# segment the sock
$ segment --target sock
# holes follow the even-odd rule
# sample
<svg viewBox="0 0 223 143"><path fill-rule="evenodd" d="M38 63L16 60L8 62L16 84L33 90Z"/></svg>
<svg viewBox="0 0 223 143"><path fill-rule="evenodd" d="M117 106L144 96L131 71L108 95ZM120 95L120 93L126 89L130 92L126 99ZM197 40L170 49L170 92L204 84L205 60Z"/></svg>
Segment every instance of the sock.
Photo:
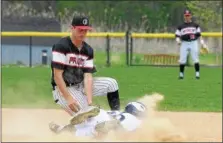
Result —
<svg viewBox="0 0 223 143"><path fill-rule="evenodd" d="M196 71L196 77L199 77L200 76L198 71L197 73Z"/></svg>
<svg viewBox="0 0 223 143"><path fill-rule="evenodd" d="M200 68L199 63L195 63L194 66L196 74L196 76L200 76L199 75Z"/></svg>
<svg viewBox="0 0 223 143"><path fill-rule="evenodd" d="M107 95L108 102L111 109L112 110L119 110L120 108L120 102L118 89L117 91L109 93Z"/></svg>
<svg viewBox="0 0 223 143"><path fill-rule="evenodd" d="M181 71L180 73L180 77L184 77L184 75Z"/></svg>
<svg viewBox="0 0 223 143"><path fill-rule="evenodd" d="M184 72L185 64L180 64L180 77L183 77L184 76Z"/></svg>

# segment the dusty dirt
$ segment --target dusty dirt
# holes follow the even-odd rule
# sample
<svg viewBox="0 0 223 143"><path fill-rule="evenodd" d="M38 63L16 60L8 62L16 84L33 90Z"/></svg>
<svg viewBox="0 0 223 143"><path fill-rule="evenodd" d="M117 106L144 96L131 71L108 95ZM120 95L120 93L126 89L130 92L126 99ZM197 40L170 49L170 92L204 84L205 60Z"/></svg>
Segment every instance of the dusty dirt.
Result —
<svg viewBox="0 0 223 143"><path fill-rule="evenodd" d="M128 140L125 138L114 139L114 135L103 140L105 141L152 141L177 141L214 142L222 142L222 113L209 113L175 112L159 112L154 110L150 110L150 115L146 121L142 129L138 130L132 137L133 138L128 137ZM49 109L15 109L3 108L2 111L2 141L9 142L17 141L15 142L34 141L40 142L43 141L59 141L57 142L66 141L89 141L89 139L83 139L75 137L71 134L64 134L56 135L50 132L48 128L48 122L55 121L62 124L68 123L67 122L70 117L63 110Z"/></svg>

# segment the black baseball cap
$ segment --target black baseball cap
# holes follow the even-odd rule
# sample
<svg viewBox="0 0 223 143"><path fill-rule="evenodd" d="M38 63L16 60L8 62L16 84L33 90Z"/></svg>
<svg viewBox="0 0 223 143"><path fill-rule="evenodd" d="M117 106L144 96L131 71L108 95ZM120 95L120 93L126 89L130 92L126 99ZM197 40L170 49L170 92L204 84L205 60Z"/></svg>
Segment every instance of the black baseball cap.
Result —
<svg viewBox="0 0 223 143"><path fill-rule="evenodd" d="M190 16L191 14L192 13L188 10L185 10L184 12L184 16Z"/></svg>
<svg viewBox="0 0 223 143"><path fill-rule="evenodd" d="M88 17L84 16L75 16L72 21L71 25L75 27L75 28L82 29L92 30L92 28L89 22L89 21Z"/></svg>

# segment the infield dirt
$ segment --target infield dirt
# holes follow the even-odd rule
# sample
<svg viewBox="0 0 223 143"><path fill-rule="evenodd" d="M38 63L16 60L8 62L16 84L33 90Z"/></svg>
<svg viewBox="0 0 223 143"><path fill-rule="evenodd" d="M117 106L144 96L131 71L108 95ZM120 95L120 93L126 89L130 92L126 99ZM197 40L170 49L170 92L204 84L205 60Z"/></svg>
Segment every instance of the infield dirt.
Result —
<svg viewBox="0 0 223 143"><path fill-rule="evenodd" d="M156 102L162 100L160 96L154 95L156 96L145 96L139 100L143 102L149 106L148 111L148 118L144 121L144 125L133 134L129 133L128 136L125 133L121 134L111 133L106 137L100 140L93 140L96 141L152 141L171 141L175 142L184 141L196 141L202 142L206 141L211 142L222 142L222 113L212 113L190 112L162 112L156 111ZM22 109L2 108L2 142L11 142L15 141L18 142L33 141L40 142L53 141L57 142L90 141L94 141L87 138L78 138L74 136L74 134L63 133L58 135L53 134L48 127L48 122L54 121L58 123L63 124L67 123L70 117L63 110L53 109Z"/></svg>

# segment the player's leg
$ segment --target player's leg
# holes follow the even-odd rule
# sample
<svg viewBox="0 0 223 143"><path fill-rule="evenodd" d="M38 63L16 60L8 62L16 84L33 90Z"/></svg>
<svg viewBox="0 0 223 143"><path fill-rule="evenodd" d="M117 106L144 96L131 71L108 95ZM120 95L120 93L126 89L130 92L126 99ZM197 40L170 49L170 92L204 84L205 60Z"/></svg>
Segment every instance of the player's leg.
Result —
<svg viewBox="0 0 223 143"><path fill-rule="evenodd" d="M58 102L56 103L59 104L65 111L69 113L72 117L70 121L70 123L74 125L77 124L81 123L89 117L93 117L97 115L98 115L99 111L100 111L99 108L92 106L88 106L87 100L86 97L83 92L83 88L80 84L80 86L72 86L67 88L70 94L77 102L80 106L80 111L76 113L71 110L67 104L67 102L63 96L62 96L60 91L56 88L55 89L53 92L54 100Z"/></svg>
<svg viewBox="0 0 223 143"><path fill-rule="evenodd" d="M121 127L120 122L120 121L114 118L113 118L110 120L98 123L95 127L95 131L96 131L98 135L106 135L109 131L119 129Z"/></svg>
<svg viewBox="0 0 223 143"><path fill-rule="evenodd" d="M119 110L120 108L119 90L118 84L116 80L112 78L106 77L95 77L93 80L93 95L96 96L100 96L107 95L108 102L111 109L112 110Z"/></svg>
<svg viewBox="0 0 223 143"><path fill-rule="evenodd" d="M196 79L199 79L200 77L200 72L199 57L199 50L197 41L193 41L191 44L190 49L191 47L191 55L194 65L195 71L195 75Z"/></svg>
<svg viewBox="0 0 223 143"><path fill-rule="evenodd" d="M53 132L57 134L63 132L64 131L75 132L76 130L75 126L71 124L61 125L54 123L56 122L53 122L49 123L49 129Z"/></svg>
<svg viewBox="0 0 223 143"><path fill-rule="evenodd" d="M96 116L92 118L89 119L90 125L91 123L94 127L96 135L103 135L107 133L112 130L114 130L119 127L120 127L120 123L119 120L113 117L109 114L108 113L108 112L102 109L100 109L100 113Z"/></svg>
<svg viewBox="0 0 223 143"><path fill-rule="evenodd" d="M180 49L180 58L179 63L180 63L179 67L180 71L179 75L179 79L183 79L184 77L184 71L187 59L188 51L188 43L186 42L182 42Z"/></svg>
<svg viewBox="0 0 223 143"><path fill-rule="evenodd" d="M86 98L81 91L79 91L76 87L72 86L73 87L68 87L67 89L70 94L77 102L80 105L80 109L82 109L86 108L87 104ZM53 92L54 99L56 103L60 105L65 111L72 115L77 114L74 112L68 107L67 102L63 96L62 95L58 88L55 88L55 90Z"/></svg>

